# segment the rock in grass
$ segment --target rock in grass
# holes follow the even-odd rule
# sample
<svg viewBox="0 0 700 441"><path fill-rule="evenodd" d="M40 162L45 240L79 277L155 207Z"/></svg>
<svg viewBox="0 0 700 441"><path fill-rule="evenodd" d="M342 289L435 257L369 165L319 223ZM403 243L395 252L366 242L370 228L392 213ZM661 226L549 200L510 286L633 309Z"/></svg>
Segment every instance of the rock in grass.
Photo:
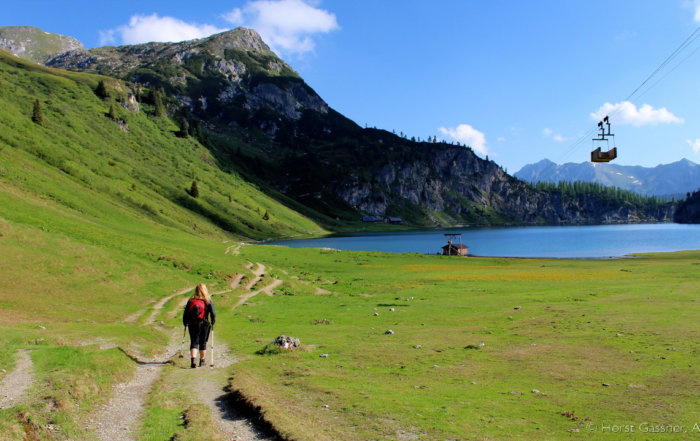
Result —
<svg viewBox="0 0 700 441"><path fill-rule="evenodd" d="M394 333L394 331L390 329L389 329L385 331L385 334L389 335L393 335Z"/></svg>
<svg viewBox="0 0 700 441"><path fill-rule="evenodd" d="M422 349L422 345L415 345L414 348L417 349Z"/></svg>
<svg viewBox="0 0 700 441"><path fill-rule="evenodd" d="M394 312L395 311L395 307L394 309L393 307L389 309L390 312Z"/></svg>
<svg viewBox="0 0 700 441"><path fill-rule="evenodd" d="M372 315L377 316L379 316L379 314L380 313L376 312Z"/></svg>
<svg viewBox="0 0 700 441"><path fill-rule="evenodd" d="M516 306L515 305L514 310L520 310L521 308L521 306Z"/></svg>
<svg viewBox="0 0 700 441"><path fill-rule="evenodd" d="M531 392L531 393L535 394L539 394L540 392L540 391L536 389L532 389Z"/></svg>
<svg viewBox="0 0 700 441"><path fill-rule="evenodd" d="M320 354L320 357L323 358L328 358L329 356L329 354L328 353L327 353Z"/></svg>
<svg viewBox="0 0 700 441"><path fill-rule="evenodd" d="M522 392L518 391L510 391L509 394L514 395L522 395Z"/></svg>
<svg viewBox="0 0 700 441"><path fill-rule="evenodd" d="M602 386L607 387L611 386L610 385L609 383L602 383Z"/></svg>
<svg viewBox="0 0 700 441"><path fill-rule="evenodd" d="M300 346L300 340L297 338L284 335L280 335L280 336L276 338L273 342L273 344L281 348L286 349L292 349L296 348Z"/></svg>

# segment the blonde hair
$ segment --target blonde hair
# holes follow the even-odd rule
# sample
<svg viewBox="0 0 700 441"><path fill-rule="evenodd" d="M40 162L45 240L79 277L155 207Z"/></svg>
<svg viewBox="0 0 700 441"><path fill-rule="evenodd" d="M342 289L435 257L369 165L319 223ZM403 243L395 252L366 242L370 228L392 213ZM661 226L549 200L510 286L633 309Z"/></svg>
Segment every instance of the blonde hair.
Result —
<svg viewBox="0 0 700 441"><path fill-rule="evenodd" d="M203 300L206 304L211 304L211 298L207 288L205 284L201 283L197 285L195 289L195 293L192 295L191 299L198 299Z"/></svg>

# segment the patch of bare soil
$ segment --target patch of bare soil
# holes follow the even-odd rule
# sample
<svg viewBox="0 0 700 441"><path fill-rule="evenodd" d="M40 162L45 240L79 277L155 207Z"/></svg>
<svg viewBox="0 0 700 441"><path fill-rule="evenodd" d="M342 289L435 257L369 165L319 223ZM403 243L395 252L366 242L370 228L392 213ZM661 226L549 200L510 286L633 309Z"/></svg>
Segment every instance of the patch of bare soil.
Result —
<svg viewBox="0 0 700 441"><path fill-rule="evenodd" d="M15 406L20 403L23 399L27 390L32 386L34 377L33 372L33 366L29 351L22 349L19 352L19 357L14 370L7 375L0 383L0 409L7 409Z"/></svg>

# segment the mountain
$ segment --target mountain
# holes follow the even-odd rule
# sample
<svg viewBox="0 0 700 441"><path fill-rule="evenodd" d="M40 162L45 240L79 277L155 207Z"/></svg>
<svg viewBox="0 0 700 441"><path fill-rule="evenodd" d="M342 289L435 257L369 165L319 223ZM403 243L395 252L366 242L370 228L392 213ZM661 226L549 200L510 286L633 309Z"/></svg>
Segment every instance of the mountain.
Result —
<svg viewBox="0 0 700 441"><path fill-rule="evenodd" d="M516 177L532 183L570 181L593 182L608 186L629 190L642 195L672 197L679 199L684 198L686 194L700 188L700 166L686 159L672 163L649 168L638 166L625 166L608 163L569 163L558 165L546 159L537 163L527 165L515 173Z"/></svg>
<svg viewBox="0 0 700 441"><path fill-rule="evenodd" d="M174 43L152 43L128 46L70 50L48 58L45 64L54 68L105 75L120 79L125 86L113 89L111 99L121 103L139 103L156 110L162 101L168 115L196 137L221 170L239 175L274 199L285 198L285 204L331 229L341 229L365 215L401 217L405 223L417 226L468 224L507 224L633 222L671 220L673 206L654 206L627 198L627 203L598 194L578 194L539 190L509 175L494 162L478 158L471 149L445 143L414 142L383 130L364 129L334 110L295 72L272 52L254 30L239 28L203 39Z"/></svg>
<svg viewBox="0 0 700 441"><path fill-rule="evenodd" d="M43 63L50 56L66 51L84 48L81 42L71 37L46 32L36 27L24 26L11 26L9 27L0 27L0 48L5 50L18 57L37 63Z"/></svg>

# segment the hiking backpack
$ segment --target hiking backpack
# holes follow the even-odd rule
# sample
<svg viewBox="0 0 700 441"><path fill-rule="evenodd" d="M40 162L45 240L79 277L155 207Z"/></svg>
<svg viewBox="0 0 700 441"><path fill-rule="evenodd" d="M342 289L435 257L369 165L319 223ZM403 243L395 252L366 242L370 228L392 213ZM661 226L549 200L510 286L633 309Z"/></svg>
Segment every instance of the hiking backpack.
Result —
<svg viewBox="0 0 700 441"><path fill-rule="evenodd" d="M196 321L200 321L204 320L206 309L206 305L204 301L200 299L190 299L186 307L187 321L191 323Z"/></svg>

